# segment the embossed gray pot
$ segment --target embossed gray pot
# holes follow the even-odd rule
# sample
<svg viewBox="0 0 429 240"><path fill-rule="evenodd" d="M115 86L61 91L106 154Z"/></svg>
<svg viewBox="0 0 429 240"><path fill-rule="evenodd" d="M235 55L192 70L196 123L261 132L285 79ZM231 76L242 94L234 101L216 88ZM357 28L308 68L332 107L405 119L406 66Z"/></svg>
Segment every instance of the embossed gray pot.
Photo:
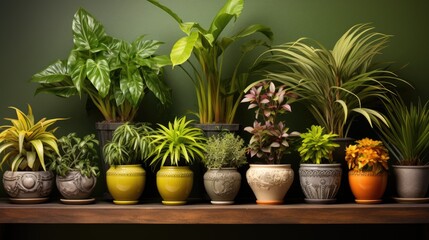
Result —
<svg viewBox="0 0 429 240"><path fill-rule="evenodd" d="M424 198L427 193L429 185L429 165L417 166L412 166L392 165L393 169L394 175L396 179L396 186L397 194L399 198Z"/></svg>
<svg viewBox="0 0 429 240"><path fill-rule="evenodd" d="M95 176L87 177L83 175L78 171L69 171L66 176L62 176L56 175L56 185L58 190L63 197L67 199L85 199L89 197L92 193L96 185L97 179Z"/></svg>
<svg viewBox="0 0 429 240"><path fill-rule="evenodd" d="M9 197L15 200L20 199L24 199L23 202L25 202L25 199L31 199L33 203L46 201L51 193L54 185L54 180L55 176L52 171L5 171L3 175L3 185L5 190ZM41 201L33 201L39 199Z"/></svg>
<svg viewBox="0 0 429 240"><path fill-rule="evenodd" d="M300 164L299 171L299 176L301 188L305 196L305 201L309 203L332 203L336 201L336 196L340 187L341 181L342 171L341 164Z"/></svg>
<svg viewBox="0 0 429 240"><path fill-rule="evenodd" d="M211 204L233 204L236 197L239 191L241 183L241 176L236 168L223 168L221 169L209 169L205 172L203 177L204 181L204 185L205 189L211 200Z"/></svg>

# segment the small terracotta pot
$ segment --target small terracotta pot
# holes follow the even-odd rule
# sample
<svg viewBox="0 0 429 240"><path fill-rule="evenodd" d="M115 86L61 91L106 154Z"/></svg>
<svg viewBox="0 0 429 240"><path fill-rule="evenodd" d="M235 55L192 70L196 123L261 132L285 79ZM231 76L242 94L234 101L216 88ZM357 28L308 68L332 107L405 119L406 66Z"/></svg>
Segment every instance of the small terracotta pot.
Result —
<svg viewBox="0 0 429 240"><path fill-rule="evenodd" d="M376 174L371 171L363 171L351 170L348 174L349 184L352 192L355 198L355 202L360 203L378 203L382 202L382 197L386 189L387 185L388 174L387 171L383 171L380 173Z"/></svg>

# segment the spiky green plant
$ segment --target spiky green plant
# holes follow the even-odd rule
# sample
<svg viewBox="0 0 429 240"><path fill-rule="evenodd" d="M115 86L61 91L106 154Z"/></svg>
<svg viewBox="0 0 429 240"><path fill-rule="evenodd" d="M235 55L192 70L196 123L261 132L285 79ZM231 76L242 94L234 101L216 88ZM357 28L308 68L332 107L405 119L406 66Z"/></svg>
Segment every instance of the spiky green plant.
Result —
<svg viewBox="0 0 429 240"><path fill-rule="evenodd" d="M105 162L110 165L118 165L133 164L148 158L152 150L152 147L149 136L153 130L147 123L136 123L134 124L127 122L115 129L112 136L112 140L107 142L103 149Z"/></svg>
<svg viewBox="0 0 429 240"><path fill-rule="evenodd" d="M201 129L193 126L191 124L194 120L187 120L185 116L179 118L175 117L174 122L168 122L168 126L158 123L158 128L154 130L153 134L150 135L151 141L154 147L151 156L150 165L160 164L160 166L164 166L167 160L171 162L169 164L178 166L182 162L188 164L192 164L197 157L204 158L204 154L206 147L206 143L207 139Z"/></svg>
<svg viewBox="0 0 429 240"><path fill-rule="evenodd" d="M30 105L28 105L28 113L26 114L16 107L9 107L15 110L17 118L4 118L12 123L9 125L0 126L1 131L0 136L0 155L3 155L2 159L0 163L0 167L9 162L11 171L24 170L38 171L41 170L47 171L47 163L57 156L59 155L57 140L58 140L54 134L57 128L48 129L59 120L63 120L66 118L59 118L49 119L43 118L36 122L35 121L32 109Z"/></svg>
<svg viewBox="0 0 429 240"><path fill-rule="evenodd" d="M329 163L333 163L334 161L332 154L333 150L340 145L333 141L339 135L331 133L325 133L324 128L318 125L313 125L304 133L300 134L301 140L301 144L298 149L299 154L301 158L301 163L312 163L316 164Z"/></svg>
<svg viewBox="0 0 429 240"><path fill-rule="evenodd" d="M427 156L429 149L429 100L424 103L419 99L416 103L411 102L408 104L400 97L395 97L389 102L385 102L386 112L386 116L390 127L384 126L385 125L378 126L380 136L391 155L393 155L398 165L424 165L429 163Z"/></svg>
<svg viewBox="0 0 429 240"><path fill-rule="evenodd" d="M246 152L246 148L244 145L244 140L240 136L235 134L231 132L222 132L218 134L210 136L207 141L206 153L202 161L205 166L210 169L215 169L228 167L232 167L237 168L247 163Z"/></svg>
<svg viewBox="0 0 429 240"><path fill-rule="evenodd" d="M319 125L323 127L328 131L336 134L340 137L346 137L354 118L358 116L363 116L372 128L374 123L379 124L388 124L384 115L371 104L383 101L389 101L387 94L401 82L410 85L384 66L376 64L374 60L386 46L391 36L373 31L374 27L367 24L357 24L343 34L331 50L327 48L318 42L308 38L301 38L296 41L275 46L261 55L256 63L255 67L261 69L268 79L282 82L296 94L309 110Z"/></svg>

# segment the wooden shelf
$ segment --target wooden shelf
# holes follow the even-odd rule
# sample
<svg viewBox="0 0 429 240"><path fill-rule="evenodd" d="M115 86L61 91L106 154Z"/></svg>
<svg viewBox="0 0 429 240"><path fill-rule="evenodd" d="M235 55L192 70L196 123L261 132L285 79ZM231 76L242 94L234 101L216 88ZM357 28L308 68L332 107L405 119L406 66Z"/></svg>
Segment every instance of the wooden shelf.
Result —
<svg viewBox="0 0 429 240"><path fill-rule="evenodd" d="M178 206L167 206L160 203L143 203L135 205L117 205L110 202L101 201L88 205L68 205L57 202L52 202L37 204L13 204L4 199L0 204L0 223L10 223L19 224L24 223L39 224L85 224L89 223L106 224L394 224L429 224L429 203L412 204L396 203L366 204L357 204L353 203L318 205L316 204L296 203L277 205L238 204L221 206L207 203L194 203Z"/></svg>

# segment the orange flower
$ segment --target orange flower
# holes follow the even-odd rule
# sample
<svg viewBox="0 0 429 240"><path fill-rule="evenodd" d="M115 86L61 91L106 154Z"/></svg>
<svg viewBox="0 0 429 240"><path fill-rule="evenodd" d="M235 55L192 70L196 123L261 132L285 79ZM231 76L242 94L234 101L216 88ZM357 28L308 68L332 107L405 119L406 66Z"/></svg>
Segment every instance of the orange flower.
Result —
<svg viewBox="0 0 429 240"><path fill-rule="evenodd" d="M355 145L349 145L346 149L346 154L345 159L347 162L349 169L354 169L364 171L373 171L377 173L388 169L388 163L389 157L387 148L385 148L382 142L377 140L373 140L369 138L364 138L360 140L357 140Z"/></svg>

